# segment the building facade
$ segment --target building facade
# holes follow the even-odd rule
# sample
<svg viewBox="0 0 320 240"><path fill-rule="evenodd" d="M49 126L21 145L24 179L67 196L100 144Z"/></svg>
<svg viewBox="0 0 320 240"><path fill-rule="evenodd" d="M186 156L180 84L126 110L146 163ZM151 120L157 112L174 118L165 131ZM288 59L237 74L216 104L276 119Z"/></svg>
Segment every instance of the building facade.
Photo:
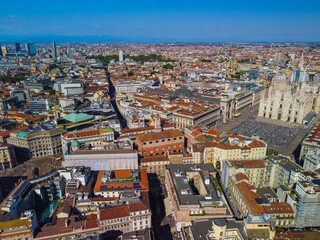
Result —
<svg viewBox="0 0 320 240"><path fill-rule="evenodd" d="M318 122L309 133L302 142L301 145L301 149L299 158L300 160L306 155L308 151L313 149L320 148L320 122Z"/></svg>
<svg viewBox="0 0 320 240"><path fill-rule="evenodd" d="M295 226L296 228L315 227L319 226L320 218L319 212L320 208L320 184L319 180L314 180L309 182L298 182L294 190L296 198L296 211L297 213Z"/></svg>
<svg viewBox="0 0 320 240"><path fill-rule="evenodd" d="M60 153L62 152L61 134L65 133L65 130L61 128L55 128L48 130L44 131L24 132L12 132L8 138L7 142L15 146L16 154L23 157L25 159L48 156Z"/></svg>
<svg viewBox="0 0 320 240"><path fill-rule="evenodd" d="M273 81L270 87L263 93L261 97L258 116L261 117L290 122L294 123L298 123L302 124L305 117L312 111L319 112L319 94L317 89L313 91L306 84L298 85L288 81L284 74L279 74Z"/></svg>
<svg viewBox="0 0 320 240"><path fill-rule="evenodd" d="M136 142L138 149L139 154L143 156L148 156L162 154L167 153L165 152L170 151L181 152L184 148L184 134L178 130L166 130L164 131L152 133L147 133L143 135L138 135L136 138Z"/></svg>
<svg viewBox="0 0 320 240"><path fill-rule="evenodd" d="M74 151L69 154L64 154L64 166L83 166L90 167L93 171L106 170L117 170L134 169L138 169L138 155L136 151L128 149L117 149L113 150L78 150Z"/></svg>
<svg viewBox="0 0 320 240"><path fill-rule="evenodd" d="M171 163L168 157L163 155L158 155L160 156L156 156L146 157L141 159L141 167L142 169L146 169L147 173L154 173L158 175L159 176L164 176L165 172L165 166Z"/></svg>
<svg viewBox="0 0 320 240"><path fill-rule="evenodd" d="M0 171L6 169L10 169L17 165L17 158L15 152L14 147L15 146L2 143L1 145L0 143Z"/></svg>

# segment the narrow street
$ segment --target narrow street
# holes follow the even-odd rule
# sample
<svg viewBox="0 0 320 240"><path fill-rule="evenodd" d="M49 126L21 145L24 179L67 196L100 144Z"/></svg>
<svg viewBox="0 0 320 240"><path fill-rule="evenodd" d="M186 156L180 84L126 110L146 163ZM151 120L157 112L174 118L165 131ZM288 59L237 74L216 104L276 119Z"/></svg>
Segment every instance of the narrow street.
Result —
<svg viewBox="0 0 320 240"><path fill-rule="evenodd" d="M110 75L108 71L108 68L106 67L107 76L108 80L109 88L110 101L115 111L120 122L121 126L122 129L127 127L127 125L126 121L123 117L118 108L116 102L116 95L115 88L111 80L110 79Z"/></svg>

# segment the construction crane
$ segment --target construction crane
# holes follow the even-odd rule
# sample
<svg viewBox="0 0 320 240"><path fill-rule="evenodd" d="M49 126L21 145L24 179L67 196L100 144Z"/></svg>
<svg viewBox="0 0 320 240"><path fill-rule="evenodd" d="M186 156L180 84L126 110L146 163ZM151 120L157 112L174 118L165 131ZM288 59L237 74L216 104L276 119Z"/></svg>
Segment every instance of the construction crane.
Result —
<svg viewBox="0 0 320 240"><path fill-rule="evenodd" d="M51 101L47 99L48 102L54 105L54 110L56 119L58 119L57 108L57 106L55 102L51 102Z"/></svg>

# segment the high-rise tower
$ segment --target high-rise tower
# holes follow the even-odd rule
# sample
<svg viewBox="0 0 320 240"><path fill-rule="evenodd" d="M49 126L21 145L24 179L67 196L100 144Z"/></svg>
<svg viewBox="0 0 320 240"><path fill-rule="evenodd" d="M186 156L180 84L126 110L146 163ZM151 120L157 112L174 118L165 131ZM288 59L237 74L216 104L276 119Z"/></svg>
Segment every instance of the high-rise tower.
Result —
<svg viewBox="0 0 320 240"><path fill-rule="evenodd" d="M56 44L55 40L54 42L53 40L53 57L56 58L57 58Z"/></svg>
<svg viewBox="0 0 320 240"><path fill-rule="evenodd" d="M31 56L35 56L36 54L36 48L34 43L30 41L27 43L26 44L26 50L28 55Z"/></svg>
<svg viewBox="0 0 320 240"><path fill-rule="evenodd" d="M123 52L121 49L119 52L119 61L122 62L123 62Z"/></svg>
<svg viewBox="0 0 320 240"><path fill-rule="evenodd" d="M20 43L17 43L16 41L15 45L15 49L16 53L19 53L21 51L21 47Z"/></svg>

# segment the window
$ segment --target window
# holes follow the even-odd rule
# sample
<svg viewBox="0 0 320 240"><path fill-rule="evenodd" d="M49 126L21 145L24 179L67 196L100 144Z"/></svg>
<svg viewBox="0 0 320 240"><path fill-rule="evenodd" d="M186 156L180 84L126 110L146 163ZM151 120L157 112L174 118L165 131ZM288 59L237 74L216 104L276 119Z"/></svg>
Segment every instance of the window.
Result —
<svg viewBox="0 0 320 240"><path fill-rule="evenodd" d="M278 116L278 120L281 120L281 113L279 113Z"/></svg>

